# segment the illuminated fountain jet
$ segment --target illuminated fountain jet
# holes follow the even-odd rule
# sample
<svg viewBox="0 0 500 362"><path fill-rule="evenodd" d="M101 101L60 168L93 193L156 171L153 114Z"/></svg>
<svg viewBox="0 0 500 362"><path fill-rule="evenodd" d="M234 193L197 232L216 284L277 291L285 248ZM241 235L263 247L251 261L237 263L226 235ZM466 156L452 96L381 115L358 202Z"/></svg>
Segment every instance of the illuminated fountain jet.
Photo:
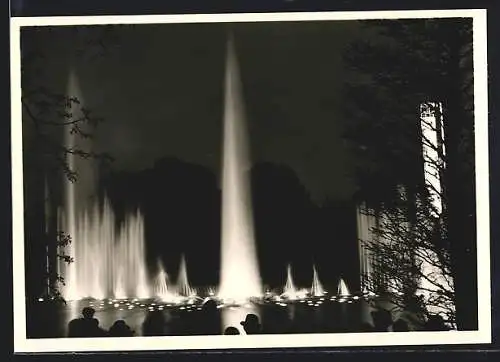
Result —
<svg viewBox="0 0 500 362"><path fill-rule="evenodd" d="M326 293L319 279L315 264L314 266L313 264L313 279L310 293L314 296L322 296Z"/></svg>
<svg viewBox="0 0 500 362"><path fill-rule="evenodd" d="M224 115L222 175L222 214L221 237L221 268L218 297L224 304L240 305L240 308L225 308L222 315L223 327L232 326L238 326L241 334L245 334L240 325L240 321L244 320L247 313L259 314L255 307L248 302L253 298L262 296L262 285L258 265L257 254L254 236L249 181L250 164L248 155L245 125L245 113L242 92L242 88L233 37L230 33L227 46L224 92Z"/></svg>
<svg viewBox="0 0 500 362"><path fill-rule="evenodd" d="M249 161L246 138L245 121L245 115L240 78L234 42L230 35L228 42L225 81L224 118L222 186L222 231L221 254L221 276L219 293L218 297L223 300L235 300L242 301L261 295L261 282L256 252L249 187L249 171L251 166Z"/></svg>
<svg viewBox="0 0 500 362"><path fill-rule="evenodd" d="M196 295L196 293L195 289L190 286L188 278L187 269L186 263L184 255L182 255L180 264L179 268L179 272L177 282L177 290L180 295L187 297L191 297Z"/></svg>
<svg viewBox="0 0 500 362"><path fill-rule="evenodd" d="M289 299L293 299L295 298L297 294L297 290L294 283L292 275L291 265L287 265L287 277L285 285L283 291L282 296L287 298Z"/></svg>
<svg viewBox="0 0 500 362"><path fill-rule="evenodd" d="M281 298L282 297L289 300L293 300L302 299L306 298L308 291L307 289L298 289L295 285L293 279L291 265L287 265L287 277L285 285L283 289L283 293L275 300L280 300Z"/></svg>
<svg viewBox="0 0 500 362"><path fill-rule="evenodd" d="M59 274L63 276L66 284L62 289L63 297L68 300L75 300L88 297L99 299L110 297L119 299L131 297L148 298L150 293L146 269L144 230L144 221L141 212L128 213L117 229L114 211L106 197L102 203L96 197L96 171L93 162L71 153L66 158L70 169L78 173L76 183L65 180L64 204L58 211L58 229L69 235L73 241L66 247L60 249L60 253L64 253L74 258L74 262L69 264L59 261ZM64 138L66 148L75 151L81 150L92 151L92 141L71 132L71 126L67 127ZM70 77L68 95L83 102L75 74L71 73ZM80 110L72 104L69 110L73 117L81 117ZM82 125L84 131L91 131Z"/></svg>
<svg viewBox="0 0 500 362"><path fill-rule="evenodd" d="M337 291L337 295L343 297L350 296L351 293L350 292L345 281L341 278L339 281Z"/></svg>
<svg viewBox="0 0 500 362"><path fill-rule="evenodd" d="M77 201L76 183L72 182L66 182L64 192L64 209L58 210L58 229L69 235L74 240L77 228L76 222L77 212L76 207ZM62 288L62 294L66 300L76 300L80 298L81 294L78 285L76 263L71 263L67 264L61 261L58 263L58 274L63 276L65 280L65 284ZM76 97L81 100L81 96L78 83L74 72L69 73L68 92L69 96ZM79 140L71 132L69 125L64 135L64 143L67 149L74 149L79 146L77 141L83 142ZM60 248L59 253L75 257L75 243L73 242L65 246ZM69 154L67 158L68 167L72 170L76 170L80 166L73 154ZM68 111L78 118L77 109L71 104ZM80 181L78 186L82 187L83 182Z"/></svg>
<svg viewBox="0 0 500 362"><path fill-rule="evenodd" d="M171 301L175 299L176 295L169 287L169 278L160 260L158 260L158 273L154 281L154 293L157 298L161 300L166 302Z"/></svg>
<svg viewBox="0 0 500 362"><path fill-rule="evenodd" d="M217 289L214 287L209 287L208 289L207 287L207 292L206 294L210 297L214 297L217 293Z"/></svg>

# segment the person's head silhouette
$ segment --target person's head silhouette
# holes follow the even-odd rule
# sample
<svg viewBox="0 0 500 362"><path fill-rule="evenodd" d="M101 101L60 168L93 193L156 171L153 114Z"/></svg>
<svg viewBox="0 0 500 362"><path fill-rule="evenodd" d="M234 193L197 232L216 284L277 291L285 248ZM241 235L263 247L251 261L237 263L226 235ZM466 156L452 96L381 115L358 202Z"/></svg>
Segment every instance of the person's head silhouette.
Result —
<svg viewBox="0 0 500 362"><path fill-rule="evenodd" d="M239 330L235 327L229 326L231 327L227 327L224 332L224 335L238 335L240 334Z"/></svg>
<svg viewBox="0 0 500 362"><path fill-rule="evenodd" d="M84 307L82 311L82 314L84 318L89 319L93 318L95 314L95 310L93 308L89 307Z"/></svg>
<svg viewBox="0 0 500 362"><path fill-rule="evenodd" d="M247 314L245 321L240 322L240 323L244 328L245 332L248 334L255 334L259 333L261 328L258 315L252 314Z"/></svg>
<svg viewBox="0 0 500 362"><path fill-rule="evenodd" d="M124 320L119 320L115 321L113 325L116 327L121 328L126 328L127 326Z"/></svg>
<svg viewBox="0 0 500 362"><path fill-rule="evenodd" d="M113 336L132 336L133 332L124 320L116 320L111 327L109 333Z"/></svg>

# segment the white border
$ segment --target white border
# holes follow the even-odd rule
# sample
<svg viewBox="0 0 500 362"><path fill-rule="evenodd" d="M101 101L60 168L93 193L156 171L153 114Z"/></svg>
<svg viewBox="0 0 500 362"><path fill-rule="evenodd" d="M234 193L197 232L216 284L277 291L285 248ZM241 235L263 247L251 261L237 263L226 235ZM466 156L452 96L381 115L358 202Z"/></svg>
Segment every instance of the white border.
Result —
<svg viewBox="0 0 500 362"><path fill-rule="evenodd" d="M471 9L467 10L443 10L393 11L292 13L161 15L53 17L11 18L11 81L12 111L11 128L12 156L13 268L14 324L14 352L62 352L156 350L252 348L321 347L354 346L464 344L491 343L490 261L489 210L487 70L486 9ZM26 339L23 202L22 141L20 55L20 28L26 26L45 26L110 24L193 23L246 22L354 20L387 19L448 18L465 17L473 18L475 129L477 213L478 309L479 331L421 332L395 333L317 334L229 336L137 337L130 338L56 339Z"/></svg>

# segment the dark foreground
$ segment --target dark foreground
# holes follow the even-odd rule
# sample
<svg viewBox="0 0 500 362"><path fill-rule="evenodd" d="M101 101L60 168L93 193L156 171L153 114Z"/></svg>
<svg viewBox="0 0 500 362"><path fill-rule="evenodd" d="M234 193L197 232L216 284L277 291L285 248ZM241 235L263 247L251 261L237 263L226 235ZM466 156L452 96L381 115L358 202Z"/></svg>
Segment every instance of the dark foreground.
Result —
<svg viewBox="0 0 500 362"><path fill-rule="evenodd" d="M191 304L175 305L146 300L88 300L68 303L68 305L56 305L46 302L36 302L27 306L27 338L58 338L67 337L68 333L67 325L70 320L80 317L82 309L89 306L96 310L94 316L99 322L101 330L108 331L117 320L123 320L137 336L150 335L194 335L223 334L228 327L236 327L242 335L246 333L242 324L248 314L259 315L260 333L273 334L300 333L332 333L369 331L370 327L363 320L363 304L362 300L340 303L324 298L312 300L304 300L286 303L250 303L245 305L221 306L210 309L204 307L209 304L200 302Z"/></svg>

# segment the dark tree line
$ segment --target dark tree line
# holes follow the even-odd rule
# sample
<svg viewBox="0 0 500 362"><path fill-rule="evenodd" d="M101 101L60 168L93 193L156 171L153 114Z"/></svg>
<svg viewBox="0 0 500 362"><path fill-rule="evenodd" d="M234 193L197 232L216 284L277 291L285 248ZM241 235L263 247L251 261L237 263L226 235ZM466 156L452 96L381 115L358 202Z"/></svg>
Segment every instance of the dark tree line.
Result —
<svg viewBox="0 0 500 362"><path fill-rule="evenodd" d="M215 286L219 281L221 222L221 192L216 175L205 167L171 157L158 160L152 168L134 172L111 172L102 181L103 190L110 199L119 220L127 213L139 206L145 217L146 246L151 275L155 275L157 259L161 259L171 280L176 280L181 255L185 255L191 284L199 286ZM257 163L250 172L255 233L260 269L264 281L270 288L282 288L285 282L287 265L292 264L295 282L304 287L310 287L312 279L312 264L315 263L323 283L330 290L335 290L340 276L344 277L353 289L358 276L357 271L354 216L352 205L331 200L317 206L311 199L309 193L293 170L284 164ZM333 249L332 242L337 245Z"/></svg>
<svg viewBox="0 0 500 362"><path fill-rule="evenodd" d="M401 200L400 186L404 186L410 201L406 206L406 220L416 225L417 210L415 206L418 199L432 209L430 186L425 183L422 151L421 106L441 105L433 109L436 117L443 120L445 153L442 157L444 164L440 166L442 185L440 196L443 201L443 209L436 222L442 230L438 243L448 245L450 271L453 275L457 325L461 329L477 329L477 317L474 162L473 116L472 19L427 19L421 20L387 21L370 21L367 25L367 37L351 46L346 53L346 61L351 68L353 76L345 91L348 118L346 137L350 142L357 159L356 179L358 187L358 200L365 202L374 209L393 209Z"/></svg>

